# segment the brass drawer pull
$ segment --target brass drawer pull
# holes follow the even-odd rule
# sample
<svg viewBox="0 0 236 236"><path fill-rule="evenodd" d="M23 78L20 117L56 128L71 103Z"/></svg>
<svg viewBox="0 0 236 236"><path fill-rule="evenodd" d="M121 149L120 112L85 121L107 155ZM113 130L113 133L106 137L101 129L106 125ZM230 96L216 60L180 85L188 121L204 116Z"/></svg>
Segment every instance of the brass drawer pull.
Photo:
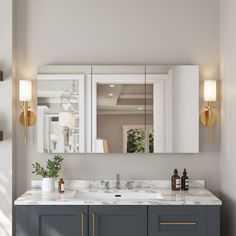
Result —
<svg viewBox="0 0 236 236"><path fill-rule="evenodd" d="M95 236L95 214L93 211L92 216L92 236Z"/></svg>
<svg viewBox="0 0 236 236"><path fill-rule="evenodd" d="M81 226L82 224L81 230L82 236L84 236L84 211L82 211L81 216Z"/></svg>
<svg viewBox="0 0 236 236"><path fill-rule="evenodd" d="M197 222L196 221L190 222L185 221L187 222L184 221L180 222L174 221L162 221L164 222L159 222L160 225L197 225Z"/></svg>

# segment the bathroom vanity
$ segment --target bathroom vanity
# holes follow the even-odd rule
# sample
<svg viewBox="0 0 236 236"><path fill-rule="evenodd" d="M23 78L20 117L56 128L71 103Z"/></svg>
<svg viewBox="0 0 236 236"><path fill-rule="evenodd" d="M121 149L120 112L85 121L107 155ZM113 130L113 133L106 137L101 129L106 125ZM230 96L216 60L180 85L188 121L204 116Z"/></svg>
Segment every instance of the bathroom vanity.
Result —
<svg viewBox="0 0 236 236"><path fill-rule="evenodd" d="M221 201L206 189L205 190L203 181L195 181L190 182L191 189L187 192L173 192L168 184L169 181L136 181L133 188L130 190L123 189L119 190L112 187L108 191L98 187L98 183L86 183L76 187L75 184L66 187L69 189L63 195L56 192L46 194L42 194L40 189L34 188L28 191L15 201L16 209L16 236L73 236L77 235L84 236L169 236L220 236L220 211Z"/></svg>

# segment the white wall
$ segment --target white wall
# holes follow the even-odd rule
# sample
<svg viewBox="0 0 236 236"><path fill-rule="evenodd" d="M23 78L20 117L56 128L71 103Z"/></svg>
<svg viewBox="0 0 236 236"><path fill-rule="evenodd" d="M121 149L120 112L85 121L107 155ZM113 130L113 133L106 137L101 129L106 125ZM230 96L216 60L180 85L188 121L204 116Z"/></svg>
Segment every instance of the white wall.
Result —
<svg viewBox="0 0 236 236"><path fill-rule="evenodd" d="M12 190L13 186L13 164L12 143L13 143L12 136L13 138L12 131L13 133L12 124L12 73L13 75L12 66L13 60L12 56L13 52L13 44L12 37L13 31L12 18L13 0L0 0L0 68L4 73L4 82L0 82L0 130L3 130L4 134L4 141L0 143L0 235L5 236L12 235L12 204L13 194L14 194Z"/></svg>
<svg viewBox="0 0 236 236"><path fill-rule="evenodd" d="M236 119L236 113L235 109L236 103L236 29L236 13L235 15L236 4L236 0L220 0L220 25L221 67L222 89L222 126L221 130L222 138L220 164L221 186L220 194L224 204L223 207L222 222L223 230L222 235L231 236L236 236L236 227L235 223L236 215L236 169L235 171L236 163L236 156L235 158L236 150L236 127L235 123Z"/></svg>
<svg viewBox="0 0 236 236"><path fill-rule="evenodd" d="M218 26L218 0L180 0L176 1L170 0L122 0L118 1L112 0L59 0L17 0L17 79L28 78L36 79L37 67L44 64L159 64L201 64L201 78L218 78L218 41L219 37ZM215 192L219 192L219 155L219 121L215 129L216 143L210 147L207 142L207 129L200 127L200 154L192 155L172 155L126 156L117 154L108 156L96 155L65 156L65 177L82 179L97 178L114 178L116 173L120 173L122 178L151 179L166 179L171 177L174 167L182 170L185 166L189 171L189 177L196 179L206 179L208 187ZM47 155L37 155L36 150L36 125L29 130L29 141L26 147L23 143L23 130L17 121L17 143L16 147L17 157L17 195L21 194L28 188L31 178L31 165L33 161L45 162L48 157Z"/></svg>

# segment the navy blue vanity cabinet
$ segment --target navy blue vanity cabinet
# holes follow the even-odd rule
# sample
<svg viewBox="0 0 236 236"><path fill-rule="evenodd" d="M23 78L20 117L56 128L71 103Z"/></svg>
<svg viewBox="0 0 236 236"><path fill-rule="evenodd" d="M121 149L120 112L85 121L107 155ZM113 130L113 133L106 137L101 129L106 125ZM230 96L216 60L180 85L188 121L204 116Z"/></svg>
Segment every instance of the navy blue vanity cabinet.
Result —
<svg viewBox="0 0 236 236"><path fill-rule="evenodd" d="M16 236L88 236L88 206L16 206Z"/></svg>
<svg viewBox="0 0 236 236"><path fill-rule="evenodd" d="M90 236L147 236L147 206L89 206L90 220L89 219L90 227L89 225Z"/></svg>
<svg viewBox="0 0 236 236"><path fill-rule="evenodd" d="M174 205L152 206L112 205L98 205L82 206L42 205L33 206L16 206L16 236L220 236L220 206L197 206L193 205L179 206Z"/></svg>
<svg viewBox="0 0 236 236"><path fill-rule="evenodd" d="M150 206L148 209L148 226L149 231L148 236L220 236L220 207L216 206Z"/></svg>

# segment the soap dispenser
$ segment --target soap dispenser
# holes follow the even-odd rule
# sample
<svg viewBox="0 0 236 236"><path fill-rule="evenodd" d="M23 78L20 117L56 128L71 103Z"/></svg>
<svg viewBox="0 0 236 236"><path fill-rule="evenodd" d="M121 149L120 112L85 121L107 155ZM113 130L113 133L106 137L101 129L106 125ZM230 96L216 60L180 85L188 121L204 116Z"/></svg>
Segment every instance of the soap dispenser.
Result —
<svg viewBox="0 0 236 236"><path fill-rule="evenodd" d="M178 170L176 168L174 171L174 174L171 179L172 190L175 191L179 191L181 187L181 182L180 178L178 174Z"/></svg>
<svg viewBox="0 0 236 236"><path fill-rule="evenodd" d="M189 190L189 178L188 178L186 169L184 169L183 176L181 178L181 189L185 191Z"/></svg>

